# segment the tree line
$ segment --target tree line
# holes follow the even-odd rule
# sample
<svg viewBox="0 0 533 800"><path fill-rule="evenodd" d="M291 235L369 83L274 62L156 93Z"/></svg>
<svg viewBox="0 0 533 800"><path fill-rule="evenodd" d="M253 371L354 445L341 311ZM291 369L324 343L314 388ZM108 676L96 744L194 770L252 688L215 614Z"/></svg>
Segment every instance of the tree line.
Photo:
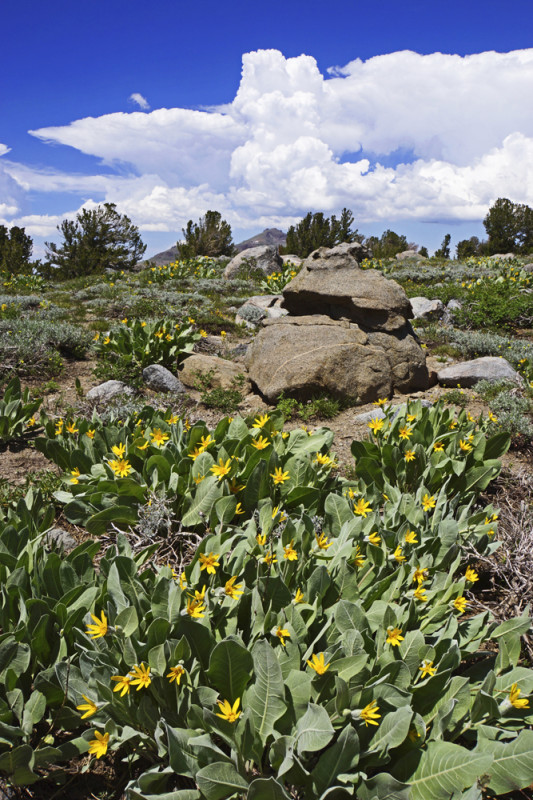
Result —
<svg viewBox="0 0 533 800"><path fill-rule="evenodd" d="M22 274L35 271L45 276L70 278L103 272L107 269L130 270L142 259L146 250L138 229L127 216L119 213L114 203L105 203L93 209L83 209L74 220L64 220L57 228L63 240L58 244L46 242L46 261L32 261L33 241L22 227L0 225L0 272L7 274ZM408 242L406 237L388 229L380 236L364 237L354 226L354 215L345 207L339 217L311 211L296 225L289 227L285 246L279 251L304 258L320 246L332 247L343 242L361 242L369 248L375 258L386 259L410 248L427 257L427 249ZM524 204L517 204L506 198L498 198L490 208L483 222L487 235L485 242L474 236L460 241L456 246L457 259L500 253L533 254L533 209ZM235 252L231 227L218 211L209 210L196 222L189 220L183 231L183 240L177 243L178 258L185 259L200 256L232 256ZM434 257L441 260L450 258L450 234L446 234Z"/></svg>

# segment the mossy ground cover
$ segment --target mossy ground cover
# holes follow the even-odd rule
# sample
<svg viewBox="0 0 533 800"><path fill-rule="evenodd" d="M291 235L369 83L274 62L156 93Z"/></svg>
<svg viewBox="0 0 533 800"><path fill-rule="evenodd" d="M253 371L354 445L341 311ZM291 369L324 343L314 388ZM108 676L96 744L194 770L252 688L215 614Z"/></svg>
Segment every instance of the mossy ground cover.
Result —
<svg viewBox="0 0 533 800"><path fill-rule="evenodd" d="M84 401L87 368L76 386L79 347L98 364L103 339L116 342L112 353L142 360L149 325L155 353L177 361L184 347L160 347L168 332L156 299L162 291L188 296L163 312L182 331L189 327L201 346L211 334L220 354L228 356L248 336L233 323L235 302L261 290L249 280L223 294L206 264L200 274L158 275L154 292L148 272L40 287L38 303L23 303L5 323L14 325L23 313L38 328L79 306L71 347L50 338L45 343L58 361L51 393L44 391L49 375L26 373L15 353L3 379L22 378L3 391L5 438L3 456L37 455L51 465L47 473L36 472L33 489L2 483L0 534L1 603L0 666L0 773L13 798L85 797L178 800L237 798L466 798L526 796L533 777L530 695L533 691L528 600L533 589L527 562L533 488L524 468L530 444L530 337L515 334L514 323L502 329L419 327L429 353L444 345L472 355L504 347L527 380L522 391L506 386L450 391L430 410L412 398L396 418L387 405L382 425L354 424L355 408L324 422L333 410L325 398L312 409L291 407L292 422L274 408L220 410L165 400L148 392L96 412ZM58 521L78 538L78 547L67 556L56 551L44 532ZM443 280L458 289L471 265L443 265L451 273ZM130 309L147 301L155 303L133 318ZM499 265L480 265L497 280ZM417 294L424 294L425 273L420 274ZM509 467L498 478L502 456Z"/></svg>

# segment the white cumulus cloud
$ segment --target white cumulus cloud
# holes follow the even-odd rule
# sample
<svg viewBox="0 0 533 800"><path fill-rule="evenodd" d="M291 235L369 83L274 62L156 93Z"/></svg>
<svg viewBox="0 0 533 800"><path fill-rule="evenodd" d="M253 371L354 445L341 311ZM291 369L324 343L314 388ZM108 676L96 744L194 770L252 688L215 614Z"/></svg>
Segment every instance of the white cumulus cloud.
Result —
<svg viewBox="0 0 533 800"><path fill-rule="evenodd" d="M132 93L129 98L130 101L136 104L143 110L150 110L150 105L147 100L142 94L138 93Z"/></svg>
<svg viewBox="0 0 533 800"><path fill-rule="evenodd" d="M311 55L286 58L276 49L244 54L241 82L233 102L206 110L163 108L148 112L116 113L76 120L67 125L43 128L30 132L44 142L67 145L95 157L115 172L80 176L27 167L4 159L4 175L26 191L69 191L114 202L144 230L176 231L211 208L221 211L234 227L272 226L285 227L310 210L335 211L346 206L354 211L357 223L402 220L480 220L499 195L533 205L533 109L526 99L533 92L533 49L505 53L487 52L463 57L438 53L422 55L406 50L363 60L356 59L323 75ZM130 96L142 108L142 95Z"/></svg>

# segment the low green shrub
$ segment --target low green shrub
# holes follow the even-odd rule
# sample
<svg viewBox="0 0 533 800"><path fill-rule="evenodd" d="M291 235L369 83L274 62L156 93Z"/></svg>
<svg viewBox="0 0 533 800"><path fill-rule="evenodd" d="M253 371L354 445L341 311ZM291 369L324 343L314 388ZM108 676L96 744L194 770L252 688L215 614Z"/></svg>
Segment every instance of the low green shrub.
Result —
<svg viewBox="0 0 533 800"><path fill-rule="evenodd" d="M33 432L40 426L36 414L42 403L42 398L31 400L28 387L21 391L20 380L16 375L7 385L0 401L0 445L19 439L29 432Z"/></svg>
<svg viewBox="0 0 533 800"><path fill-rule="evenodd" d="M278 397L276 408L286 419L299 418L304 421L308 421L314 418L323 419L332 419L340 413L342 404L339 400L330 396L326 395L315 397L306 402L300 401L290 397L285 397L283 393Z"/></svg>
<svg viewBox="0 0 533 800"><path fill-rule="evenodd" d="M0 320L0 376L14 372L20 375L54 376L58 374L62 367L62 356L80 359L84 357L90 345L92 336L87 330L66 322L35 319L26 319L22 321Z"/></svg>

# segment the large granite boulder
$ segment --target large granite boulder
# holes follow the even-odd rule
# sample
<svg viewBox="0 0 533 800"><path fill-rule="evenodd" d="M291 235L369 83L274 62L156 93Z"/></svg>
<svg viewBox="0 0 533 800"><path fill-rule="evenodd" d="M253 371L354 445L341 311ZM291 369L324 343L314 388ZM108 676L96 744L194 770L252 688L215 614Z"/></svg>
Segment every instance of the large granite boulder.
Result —
<svg viewBox="0 0 533 800"><path fill-rule="evenodd" d="M410 301L413 311L414 319L439 319L444 315L445 307L442 301L438 299L429 299L422 296L415 297L411 297Z"/></svg>
<svg viewBox="0 0 533 800"><path fill-rule="evenodd" d="M291 315L324 314L334 320L345 319L358 324L364 331L375 330L388 332L399 331L413 315L410 303L403 289L394 281L386 279L379 271L361 269L358 264L363 246L358 243L345 243L334 248L319 248L305 260L300 272L283 290L284 306Z"/></svg>
<svg viewBox="0 0 533 800"><path fill-rule="evenodd" d="M506 359L501 357L486 356L464 362L457 363L439 370L437 374L438 383L442 386L449 387L455 387L459 385L464 388L469 388L482 380L493 382L505 380L514 383L520 384L522 380L521 376L516 372Z"/></svg>
<svg viewBox="0 0 533 800"><path fill-rule="evenodd" d="M275 320L265 320L263 329L257 335L247 352L246 362L251 380L267 400L274 401L282 392L305 399L317 394L326 392L341 398L358 399L364 403L383 397L390 396L398 380L392 365L389 339L394 341L401 354L397 368L402 389L413 390L428 388L428 376L423 354L410 333L397 338L383 333L386 349L378 338L373 343L368 335L357 324L344 320L335 320L323 315L303 315L295 317L288 316ZM409 362L410 355L417 347L422 357L417 354L413 364Z"/></svg>
<svg viewBox="0 0 533 800"><path fill-rule="evenodd" d="M242 267L249 266L262 271L267 275L278 271L283 266L283 262L277 247L269 245L247 248L234 257L227 265L224 271L224 277L229 279L234 277Z"/></svg>
<svg viewBox="0 0 533 800"><path fill-rule="evenodd" d="M409 260L424 261L426 258L414 250L409 249L396 254L395 258L399 261Z"/></svg>

